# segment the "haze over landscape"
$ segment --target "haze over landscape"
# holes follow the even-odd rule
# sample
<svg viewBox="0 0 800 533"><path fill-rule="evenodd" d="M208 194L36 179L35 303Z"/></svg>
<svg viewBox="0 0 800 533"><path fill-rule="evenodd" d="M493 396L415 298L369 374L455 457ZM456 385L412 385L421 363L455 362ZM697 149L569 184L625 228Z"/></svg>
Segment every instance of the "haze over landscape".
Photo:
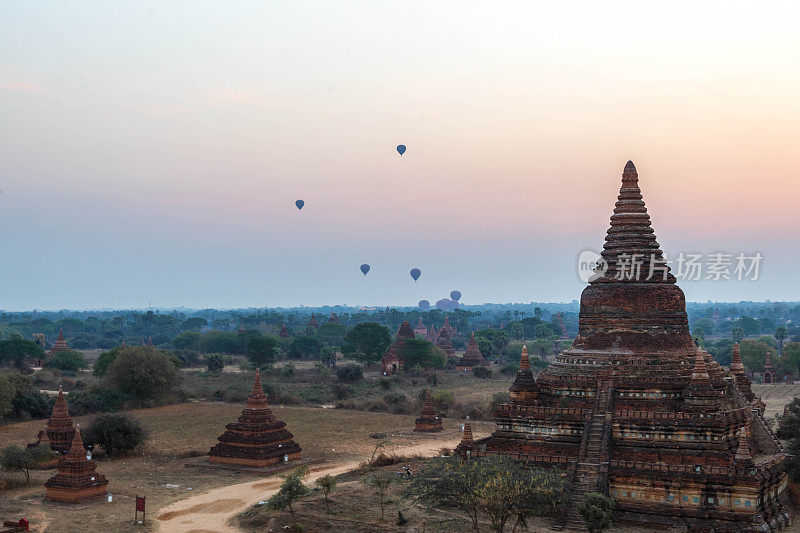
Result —
<svg viewBox="0 0 800 533"><path fill-rule="evenodd" d="M487 302L572 301L583 287L575 269L579 251L600 248L625 161L634 160L659 241L666 253L762 252L764 259L759 281L680 282L689 301L799 300L796 272L800 251L796 246L800 116L800 70L786 67L800 55L797 4L687 3L666 12L661 5L504 3L486 7L422 2L234 5L220 10L213 2L105 4L79 10L67 3L8 2L0 24L0 222L3 228L2 310L45 309L284 306L334 304L413 305L422 298L434 301L459 288L465 304ZM414 266L424 273L416 284L407 273ZM366 279L357 269L365 261L373 267ZM401 142L409 148L401 159L394 149ZM307 203L301 212L292 205L300 197Z"/></svg>

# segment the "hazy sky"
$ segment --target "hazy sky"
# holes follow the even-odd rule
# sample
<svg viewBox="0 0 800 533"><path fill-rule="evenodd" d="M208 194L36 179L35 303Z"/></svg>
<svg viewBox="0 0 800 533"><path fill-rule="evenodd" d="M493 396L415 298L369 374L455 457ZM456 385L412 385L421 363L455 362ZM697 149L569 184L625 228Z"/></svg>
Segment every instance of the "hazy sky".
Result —
<svg viewBox="0 0 800 533"><path fill-rule="evenodd" d="M0 310L170 306L219 307L336 304L414 305L421 297L434 301L460 288L464 303L573 300L581 294L575 261L581 249L601 247L625 162L633 158L660 243L667 252L761 252L764 258L759 282L682 282L688 300L800 300L798 231L800 187L800 9L790 2L397 2L38 2L3 2L0 29L0 216L3 257L0 266ZM424 272L416 284L407 273L413 266ZM357 269L364 261L373 267L365 279ZM394 150L401 142L409 147L403 159ZM307 203L301 213L292 204L300 197Z"/></svg>

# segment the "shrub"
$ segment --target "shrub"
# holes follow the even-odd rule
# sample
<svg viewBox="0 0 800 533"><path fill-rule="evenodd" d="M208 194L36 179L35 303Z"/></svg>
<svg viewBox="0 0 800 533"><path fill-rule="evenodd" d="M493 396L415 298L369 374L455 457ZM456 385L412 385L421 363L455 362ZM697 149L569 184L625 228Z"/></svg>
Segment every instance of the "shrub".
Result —
<svg viewBox="0 0 800 533"><path fill-rule="evenodd" d="M373 364L379 360L382 355L390 346L392 339L388 329L385 327L373 322L358 324L349 331L345 337L346 343L342 346L342 350L353 356L366 364Z"/></svg>
<svg viewBox="0 0 800 533"><path fill-rule="evenodd" d="M222 371L225 365L225 363L222 355L218 354L210 354L205 357L206 366L208 371L213 373L217 373Z"/></svg>
<svg viewBox="0 0 800 533"><path fill-rule="evenodd" d="M117 351L116 347L115 349L104 351L99 355L97 360L93 363L93 373L95 376L102 377L105 373L109 364L115 359Z"/></svg>
<svg viewBox="0 0 800 533"><path fill-rule="evenodd" d="M598 533L611 527L612 523L611 517L615 505L613 499L596 492L585 494L583 501L578 505L578 511L584 519L587 528L590 533Z"/></svg>
<svg viewBox="0 0 800 533"><path fill-rule="evenodd" d="M445 390L436 390L431 393L432 400L440 416L446 416L449 412L454 403L454 397L452 392ZM425 395L423 390L420 398L424 401Z"/></svg>
<svg viewBox="0 0 800 533"><path fill-rule="evenodd" d="M361 367L357 365L352 364L348 364L337 371L337 377L341 382L348 383L355 383L360 382L363 378L363 371Z"/></svg>
<svg viewBox="0 0 800 533"><path fill-rule="evenodd" d="M487 379L491 377L492 373L490 369L486 367L481 366L473 367L473 372L474 376L480 379Z"/></svg>
<svg viewBox="0 0 800 533"><path fill-rule="evenodd" d="M7 471L14 472L22 472L26 479L26 485L29 481L30 477L30 470L40 467L49 461L54 452L45 444L40 444L37 446L24 449L14 445L9 446L3 449L0 453L0 467Z"/></svg>
<svg viewBox="0 0 800 533"><path fill-rule="evenodd" d="M407 367L421 366L423 368L444 368L446 361L446 354L427 340L406 339L400 350L400 357L404 362Z"/></svg>
<svg viewBox="0 0 800 533"><path fill-rule="evenodd" d="M517 364L512 363L508 363L508 364L503 365L500 370L500 373L504 375L511 375L516 374L519 368Z"/></svg>
<svg viewBox="0 0 800 533"><path fill-rule="evenodd" d="M120 348L116 358L109 366L103 379L105 384L130 395L137 399L154 399L172 391L178 380L177 370L167 354L152 347L142 346Z"/></svg>
<svg viewBox="0 0 800 533"><path fill-rule="evenodd" d="M109 412L118 411L124 408L130 397L123 392L116 389L105 387L96 387L88 391L71 393L69 397L69 408L71 415L76 416L100 412Z"/></svg>
<svg viewBox="0 0 800 533"><path fill-rule="evenodd" d="M45 361L44 366L70 372L76 372L88 366L81 353L74 350L67 349L54 353L56 354L49 355Z"/></svg>
<svg viewBox="0 0 800 533"><path fill-rule="evenodd" d="M16 395L16 388L12 383L10 379L3 375L0 375L0 419L11 412L13 404L12 403Z"/></svg>
<svg viewBox="0 0 800 533"><path fill-rule="evenodd" d="M349 398L351 394L351 390L350 387L342 383L334 383L332 386L332 390L334 395L337 400L343 400Z"/></svg>
<svg viewBox="0 0 800 533"><path fill-rule="evenodd" d="M202 336L199 332L191 331L186 331L177 335L172 341L174 347L181 350L186 350L199 351L201 347Z"/></svg>
<svg viewBox="0 0 800 533"><path fill-rule="evenodd" d="M139 422L127 416L118 414L109 414L98 416L91 425L83 434L84 444L99 445L110 455L115 455L133 450L144 440L144 430Z"/></svg>
<svg viewBox="0 0 800 533"><path fill-rule="evenodd" d="M295 376L294 375L296 370L294 365L290 363L288 363L279 369L282 376L287 377Z"/></svg>
<svg viewBox="0 0 800 533"><path fill-rule="evenodd" d="M393 387L393 383L391 379L382 378L378 381L380 385L383 390L389 390Z"/></svg>

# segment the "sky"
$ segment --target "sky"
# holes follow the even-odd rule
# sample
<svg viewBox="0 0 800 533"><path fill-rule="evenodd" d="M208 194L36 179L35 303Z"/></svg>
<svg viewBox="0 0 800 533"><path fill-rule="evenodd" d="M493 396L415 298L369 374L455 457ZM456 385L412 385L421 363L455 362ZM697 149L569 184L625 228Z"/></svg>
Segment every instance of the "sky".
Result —
<svg viewBox="0 0 800 533"><path fill-rule="evenodd" d="M799 300L797 231L800 214L800 38L797 31L800 7L792 2L346 2L25 2L4 1L0 27L0 310L174 307L249 307L311 305L415 305L419 299L438 300L459 289L464 303L578 300L582 286L576 259L582 250L601 248L626 160L633 159L659 242L667 253L762 253L758 281L680 281L689 301ZM415 284L407 271L419 267L423 275ZM358 269L363 262L373 267L365 278ZM409 148L402 158L394 149L399 143Z"/></svg>

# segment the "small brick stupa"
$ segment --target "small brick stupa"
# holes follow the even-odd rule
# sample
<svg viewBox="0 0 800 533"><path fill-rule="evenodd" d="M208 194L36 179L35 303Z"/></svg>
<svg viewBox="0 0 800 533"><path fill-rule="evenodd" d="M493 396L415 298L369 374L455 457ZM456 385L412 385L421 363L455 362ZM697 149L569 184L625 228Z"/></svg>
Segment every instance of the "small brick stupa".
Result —
<svg viewBox="0 0 800 533"><path fill-rule="evenodd" d="M444 351L448 355L453 355L455 351L451 343L450 330L446 321L445 323L439 331L435 344L438 347Z"/></svg>
<svg viewBox="0 0 800 533"><path fill-rule="evenodd" d="M426 336L426 340L430 342L435 343L437 338L437 332L434 326L432 325L429 330L427 335Z"/></svg>
<svg viewBox="0 0 800 533"><path fill-rule="evenodd" d="M462 439L455 450L457 455L469 457L477 449L472 433L470 419L468 415L464 422Z"/></svg>
<svg viewBox="0 0 800 533"><path fill-rule="evenodd" d="M279 336L282 338L288 338L290 335L285 323L283 323L282 327L279 333Z"/></svg>
<svg viewBox="0 0 800 533"><path fill-rule="evenodd" d="M415 339L414 333L408 321L404 321L400 326L394 341L384 355L381 362L382 372L386 375L392 374L401 369L403 365L403 361L400 352L406 339Z"/></svg>
<svg viewBox="0 0 800 533"><path fill-rule="evenodd" d="M763 370L763 384L771 384L776 382L777 375L772 363L770 354L768 352L766 355L766 359Z"/></svg>
<svg viewBox="0 0 800 533"><path fill-rule="evenodd" d="M45 482L46 492L46 499L66 503L80 503L105 496L108 482L104 476L96 472L96 465L94 461L87 458L78 426L75 431L68 453L60 459L57 466L58 473Z"/></svg>
<svg viewBox="0 0 800 533"><path fill-rule="evenodd" d="M422 317L419 317L418 322L414 329L414 330L415 335L423 336L427 336L428 332L427 328L426 327L423 322Z"/></svg>
<svg viewBox="0 0 800 533"><path fill-rule="evenodd" d="M314 313L312 313L307 325L307 328L312 329L318 329L319 326Z"/></svg>
<svg viewBox="0 0 800 533"><path fill-rule="evenodd" d="M209 462L254 467L267 467L286 461L300 459L301 447L293 441L293 435L285 428L285 422L276 420L268 406L260 379L260 371L257 369L252 390L246 403L246 407L236 422L226 425L226 431L218 438L219 442L209 451Z"/></svg>
<svg viewBox="0 0 800 533"><path fill-rule="evenodd" d="M48 353L51 355L67 349L66 341L61 328L54 344L51 348Z"/></svg>
<svg viewBox="0 0 800 533"><path fill-rule="evenodd" d="M478 366L487 366L489 363L480 351L473 332L471 334L470 339L465 353L459 360L456 366L460 369L463 369Z"/></svg>
<svg viewBox="0 0 800 533"><path fill-rule="evenodd" d="M430 389L426 389L426 399L422 409L421 415L415 422L414 432L435 432L442 431L443 429L442 419L439 417L431 397Z"/></svg>
<svg viewBox="0 0 800 533"><path fill-rule="evenodd" d="M63 388L59 385L59 390L51 416L48 421L45 429L52 449L63 456L68 452L72 444L75 433L75 429L71 419L63 392Z"/></svg>

